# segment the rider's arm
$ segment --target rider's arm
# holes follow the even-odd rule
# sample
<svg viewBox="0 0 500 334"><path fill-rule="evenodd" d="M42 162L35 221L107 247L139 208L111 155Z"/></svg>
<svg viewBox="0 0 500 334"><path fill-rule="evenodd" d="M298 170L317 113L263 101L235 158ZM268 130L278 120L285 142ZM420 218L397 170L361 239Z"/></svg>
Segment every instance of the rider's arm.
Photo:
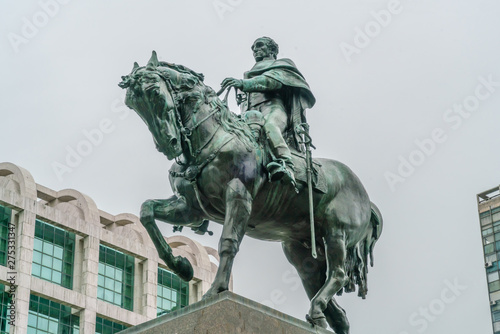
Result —
<svg viewBox="0 0 500 334"><path fill-rule="evenodd" d="M282 88L282 84L278 81L274 79L261 75L260 75L250 79L245 79L241 80L242 84L241 90L245 92L262 92L278 90Z"/></svg>

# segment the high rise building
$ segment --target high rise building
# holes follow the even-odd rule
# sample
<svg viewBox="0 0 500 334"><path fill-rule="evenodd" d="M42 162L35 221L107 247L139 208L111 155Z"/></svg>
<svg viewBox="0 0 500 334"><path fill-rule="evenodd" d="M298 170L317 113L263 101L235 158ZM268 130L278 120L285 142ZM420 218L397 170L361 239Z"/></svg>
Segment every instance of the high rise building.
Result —
<svg viewBox="0 0 500 334"><path fill-rule="evenodd" d="M500 282L499 273L500 251L500 187L495 187L477 195L478 206L481 229L483 245L485 267L486 271L490 304L493 327L494 334L500 334Z"/></svg>
<svg viewBox="0 0 500 334"><path fill-rule="evenodd" d="M188 283L181 280L159 259L157 251L137 216L130 214L121 214L114 216L99 209L91 198L75 190L70 189L55 191L36 183L28 171L11 163L0 163L0 333L92 333L112 334L200 300L213 280L217 267L209 258L219 258L215 250L183 236L176 236L166 239L173 249L174 254L186 257L193 265L194 279Z"/></svg>

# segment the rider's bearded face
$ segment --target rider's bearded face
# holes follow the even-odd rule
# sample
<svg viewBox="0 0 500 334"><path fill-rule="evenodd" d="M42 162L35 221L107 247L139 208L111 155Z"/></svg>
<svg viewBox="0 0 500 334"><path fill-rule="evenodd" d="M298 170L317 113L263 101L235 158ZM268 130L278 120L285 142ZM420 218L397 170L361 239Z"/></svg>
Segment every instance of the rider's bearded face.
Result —
<svg viewBox="0 0 500 334"><path fill-rule="evenodd" d="M256 61L257 62L261 61L264 59L273 59L273 55L270 50L270 49L265 41L261 39L257 39L252 46L253 54Z"/></svg>

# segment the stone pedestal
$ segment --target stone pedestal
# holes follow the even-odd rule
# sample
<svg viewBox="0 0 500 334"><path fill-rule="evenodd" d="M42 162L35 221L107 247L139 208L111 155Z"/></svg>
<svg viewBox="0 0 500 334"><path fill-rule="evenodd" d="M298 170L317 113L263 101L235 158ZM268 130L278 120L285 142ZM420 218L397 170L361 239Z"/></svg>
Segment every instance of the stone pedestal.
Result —
<svg viewBox="0 0 500 334"><path fill-rule="evenodd" d="M325 333L333 334L329 331L315 327L304 321L299 320L253 301L227 291L213 298L195 303L177 311L170 313L120 332L124 334L219 334L251 333L255 334L266 333L293 334Z"/></svg>

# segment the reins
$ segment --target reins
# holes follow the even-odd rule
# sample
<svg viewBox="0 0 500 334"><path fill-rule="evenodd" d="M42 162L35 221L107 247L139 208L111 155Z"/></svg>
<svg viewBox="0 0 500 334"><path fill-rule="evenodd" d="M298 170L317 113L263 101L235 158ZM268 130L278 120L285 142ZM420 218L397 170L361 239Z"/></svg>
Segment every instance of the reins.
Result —
<svg viewBox="0 0 500 334"><path fill-rule="evenodd" d="M168 89L171 93L174 104L173 108L176 115L176 119L179 124L181 134L189 149L190 156L196 159L201 152L213 139L221 127L221 123L211 135L209 139L194 153L192 148L191 137L193 133L199 126L219 112L221 112L221 106L215 106L212 111L201 120L190 127L188 127L183 124L181 115L177 107L177 98L176 93L168 77L162 73L158 73L164 80ZM197 179L203 168L215 159L220 151L230 142L234 139L234 136L230 136L213 152L204 160L198 164L191 164L186 168L184 172L179 172L171 171L169 172L172 177L180 177L186 179L193 187L198 204L205 215L210 219L215 221L217 218L211 215L207 210L203 204L197 183ZM230 89L229 88L222 102L227 109L228 105L227 101Z"/></svg>

